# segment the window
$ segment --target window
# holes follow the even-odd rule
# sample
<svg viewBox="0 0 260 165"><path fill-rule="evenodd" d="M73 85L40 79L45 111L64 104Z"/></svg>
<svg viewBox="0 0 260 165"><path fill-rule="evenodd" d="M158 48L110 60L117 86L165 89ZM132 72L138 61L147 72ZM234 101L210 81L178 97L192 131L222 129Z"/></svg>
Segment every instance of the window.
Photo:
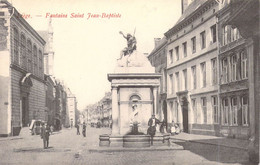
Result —
<svg viewBox="0 0 260 165"><path fill-rule="evenodd" d="M183 82L184 90L187 90L187 69L183 70Z"/></svg>
<svg viewBox="0 0 260 165"><path fill-rule="evenodd" d="M176 91L179 91L180 84L179 83L179 72L177 72L176 74L175 72L176 84Z"/></svg>
<svg viewBox="0 0 260 165"><path fill-rule="evenodd" d="M36 46L34 44L33 49L33 58L34 70L33 70L35 75L38 75L38 63L37 50Z"/></svg>
<svg viewBox="0 0 260 165"><path fill-rule="evenodd" d="M228 117L229 110L228 99L223 99L223 108L222 119L223 125L228 125L229 122Z"/></svg>
<svg viewBox="0 0 260 165"><path fill-rule="evenodd" d="M201 98L202 103L201 101L202 108L203 116L204 125L205 124L207 123L207 101L205 97Z"/></svg>
<svg viewBox="0 0 260 165"><path fill-rule="evenodd" d="M187 57L187 42L183 43L183 56L186 57Z"/></svg>
<svg viewBox="0 0 260 165"><path fill-rule="evenodd" d="M42 55L43 57L42 52L40 49L38 55L39 57L39 75L42 76L43 72L43 60L42 57L43 59Z"/></svg>
<svg viewBox="0 0 260 165"><path fill-rule="evenodd" d="M30 40L27 40L27 51L28 65L28 72L32 73L33 69L32 62L32 45Z"/></svg>
<svg viewBox="0 0 260 165"><path fill-rule="evenodd" d="M228 81L228 63L227 58L224 58L222 61L222 83L227 83Z"/></svg>
<svg viewBox="0 0 260 165"><path fill-rule="evenodd" d="M192 106L194 119L194 123L197 123L197 110L196 99L192 99Z"/></svg>
<svg viewBox="0 0 260 165"><path fill-rule="evenodd" d="M204 31L200 33L201 41L201 49L204 49L206 46L206 36L205 31Z"/></svg>
<svg viewBox="0 0 260 165"><path fill-rule="evenodd" d="M222 44L223 46L227 44L228 42L228 26L224 26L222 29Z"/></svg>
<svg viewBox="0 0 260 165"><path fill-rule="evenodd" d="M176 57L176 61L180 60L179 59L179 46L177 46L176 48L175 46Z"/></svg>
<svg viewBox="0 0 260 165"><path fill-rule="evenodd" d="M237 79L237 59L236 55L232 55L231 58L231 81L236 81Z"/></svg>
<svg viewBox="0 0 260 165"><path fill-rule="evenodd" d="M217 62L216 58L215 58L211 60L212 70L212 85L216 85L217 83Z"/></svg>
<svg viewBox="0 0 260 165"><path fill-rule="evenodd" d="M200 64L201 66L201 87L206 87L206 63L205 62Z"/></svg>
<svg viewBox="0 0 260 165"><path fill-rule="evenodd" d="M249 124L249 118L248 120L249 116L248 111L249 113L248 108L248 97L244 96L243 96L241 101L242 103L242 123L244 126L248 126Z"/></svg>
<svg viewBox="0 0 260 165"><path fill-rule="evenodd" d="M170 64L173 63L173 50L172 48L169 52L170 62Z"/></svg>
<svg viewBox="0 0 260 165"><path fill-rule="evenodd" d="M196 53L196 37L194 37L191 39L192 43L192 53Z"/></svg>
<svg viewBox="0 0 260 165"><path fill-rule="evenodd" d="M27 69L26 65L27 65L26 50L26 39L24 35L22 33L21 38L21 42L20 46L21 44L20 48L21 62L21 67L25 69Z"/></svg>
<svg viewBox="0 0 260 165"><path fill-rule="evenodd" d="M194 66L190 69L192 70L192 85L193 89L196 89L196 80L197 82L196 77L196 66Z"/></svg>
<svg viewBox="0 0 260 165"><path fill-rule="evenodd" d="M19 64L19 34L17 28L13 28L14 38L13 37L14 42L13 51L14 62L15 64Z"/></svg>
<svg viewBox="0 0 260 165"><path fill-rule="evenodd" d="M212 25L214 26L211 26L210 30L211 28L211 43L215 43L216 41L216 25Z"/></svg>
<svg viewBox="0 0 260 165"><path fill-rule="evenodd" d="M236 40L240 38L239 32L237 28L235 27L231 27L231 42Z"/></svg>
<svg viewBox="0 0 260 165"><path fill-rule="evenodd" d="M169 93L172 94L173 94L173 74L172 74L169 76L170 80L170 84L169 89L170 90Z"/></svg>
<svg viewBox="0 0 260 165"><path fill-rule="evenodd" d="M237 125L238 123L237 118L238 118L237 114L238 114L237 110L238 112L237 102L237 98L235 97L231 99L231 115L232 119L231 120L233 125Z"/></svg>
<svg viewBox="0 0 260 165"><path fill-rule="evenodd" d="M217 96L212 96L212 103L213 111L214 115L213 113L214 117L214 123L219 123L218 111L218 107Z"/></svg>
<svg viewBox="0 0 260 165"><path fill-rule="evenodd" d="M245 51L243 51L240 53L241 59L241 75L242 79L244 79L248 78L248 66L247 53L246 55Z"/></svg>

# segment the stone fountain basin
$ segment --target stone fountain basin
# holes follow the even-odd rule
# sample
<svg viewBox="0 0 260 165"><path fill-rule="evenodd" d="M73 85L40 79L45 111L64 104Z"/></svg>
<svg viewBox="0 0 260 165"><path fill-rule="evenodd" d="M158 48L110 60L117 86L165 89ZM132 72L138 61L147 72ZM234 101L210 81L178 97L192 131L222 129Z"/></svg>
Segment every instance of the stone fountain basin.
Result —
<svg viewBox="0 0 260 165"><path fill-rule="evenodd" d="M137 148L150 147L150 136L148 135L127 135L123 136L123 147L130 148Z"/></svg>
<svg viewBox="0 0 260 165"><path fill-rule="evenodd" d="M150 135L113 135L103 134L105 135L100 135L99 140L99 146L104 147L102 146L109 147L116 147L135 148L139 148L150 147L150 139L151 139ZM154 136L153 141L153 145L156 146L169 146L170 144L170 140L169 142L170 136L170 134L158 134Z"/></svg>

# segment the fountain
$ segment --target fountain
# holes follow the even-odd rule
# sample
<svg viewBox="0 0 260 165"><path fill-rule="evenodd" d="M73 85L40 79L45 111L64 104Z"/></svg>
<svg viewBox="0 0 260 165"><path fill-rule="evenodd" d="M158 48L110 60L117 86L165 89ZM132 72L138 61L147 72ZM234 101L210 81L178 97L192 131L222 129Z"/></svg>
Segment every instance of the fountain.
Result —
<svg viewBox="0 0 260 165"><path fill-rule="evenodd" d="M150 135L147 135L148 121L152 114L156 113L157 101L157 94L160 83L160 74L155 73L155 68L151 66L150 62L144 54L136 51L135 39L132 35L127 35L128 47L121 52L121 57L117 61L117 65L113 73L108 74L108 79L111 83L112 91L112 131L111 135L100 135L100 146L121 147L150 147ZM154 138L154 145L169 145L169 134L162 134L158 133Z"/></svg>

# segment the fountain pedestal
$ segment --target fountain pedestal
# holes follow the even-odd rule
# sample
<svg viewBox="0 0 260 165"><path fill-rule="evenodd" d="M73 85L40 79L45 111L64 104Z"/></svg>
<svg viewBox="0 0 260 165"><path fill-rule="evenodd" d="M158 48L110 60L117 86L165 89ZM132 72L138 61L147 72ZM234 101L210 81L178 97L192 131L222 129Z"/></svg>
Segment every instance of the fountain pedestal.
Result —
<svg viewBox="0 0 260 165"><path fill-rule="evenodd" d="M157 103L158 88L160 84L160 80L161 74L155 73L155 68L151 66L151 65L147 58L141 53L135 51L130 55L125 56L120 60L118 61L118 65L115 69L114 73L108 74L108 79L111 83L112 91L112 135L100 135L100 146L105 146L138 147L150 147L150 137L147 133L148 126L148 122L151 115L156 113ZM129 125L136 121L138 124L138 133L135 133L135 135L131 134L132 129ZM155 141L161 141L163 145L166 139L164 135L155 136Z"/></svg>

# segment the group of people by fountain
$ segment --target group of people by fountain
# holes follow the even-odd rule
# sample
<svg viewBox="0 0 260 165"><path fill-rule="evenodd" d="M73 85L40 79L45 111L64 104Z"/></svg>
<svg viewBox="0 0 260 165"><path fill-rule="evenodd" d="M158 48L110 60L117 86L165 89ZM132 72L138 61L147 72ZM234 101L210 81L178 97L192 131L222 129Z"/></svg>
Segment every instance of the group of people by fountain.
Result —
<svg viewBox="0 0 260 165"><path fill-rule="evenodd" d="M173 135L178 134L180 133L180 129L178 124L176 124L173 120L172 122L170 126L170 127L169 131L166 130L166 126L167 124L165 120L164 119L161 123L157 118L156 119L154 113L150 119L149 118L148 124L149 128L148 126L147 135L148 133L151 137L151 145L153 145L153 137L155 136L157 124L161 124L160 128L160 132L162 133L166 133L169 132Z"/></svg>

